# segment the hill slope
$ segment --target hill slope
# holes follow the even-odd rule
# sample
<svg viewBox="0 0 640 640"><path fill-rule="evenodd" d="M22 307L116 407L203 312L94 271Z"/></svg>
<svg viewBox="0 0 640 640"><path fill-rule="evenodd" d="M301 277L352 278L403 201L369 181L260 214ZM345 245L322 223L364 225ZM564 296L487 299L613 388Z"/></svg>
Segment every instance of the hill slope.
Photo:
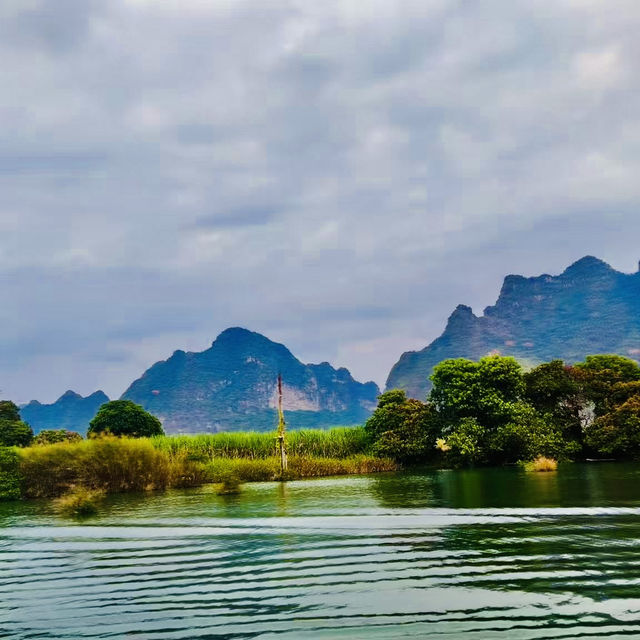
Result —
<svg viewBox="0 0 640 640"><path fill-rule="evenodd" d="M362 422L374 410L379 389L374 382L363 384L355 381L346 368L335 369L328 363L303 365L284 345L273 342L260 334L239 328L230 328L220 334L209 349L198 353L175 352L169 359L156 363L128 388L122 397L140 404L161 419L166 432L199 432L241 429L268 430L275 428L276 382L278 373L282 373L284 389L284 406L287 421L292 427L315 426L323 427L339 424L353 424Z"/></svg>
<svg viewBox="0 0 640 640"><path fill-rule="evenodd" d="M55 402L51 404L42 404L35 400L20 408L20 413L23 420L30 424L35 433L48 429L66 429L85 434L89 425L90 420L94 417L99 407L110 400L102 391L98 391L86 397L81 396L70 389Z"/></svg>
<svg viewBox="0 0 640 640"><path fill-rule="evenodd" d="M485 309L482 317L475 316L469 307L461 305L453 312L442 335L421 351L404 353L388 375L387 388L403 388L412 397L423 399L430 388L429 377L434 366L444 359L458 357L476 359L493 352L514 356L526 365L559 358L572 363L591 353L617 353L637 359L640 354L640 273L626 274L617 271L599 259L588 256L576 262L558 276L544 275L530 278L514 275L506 277L496 304Z"/></svg>

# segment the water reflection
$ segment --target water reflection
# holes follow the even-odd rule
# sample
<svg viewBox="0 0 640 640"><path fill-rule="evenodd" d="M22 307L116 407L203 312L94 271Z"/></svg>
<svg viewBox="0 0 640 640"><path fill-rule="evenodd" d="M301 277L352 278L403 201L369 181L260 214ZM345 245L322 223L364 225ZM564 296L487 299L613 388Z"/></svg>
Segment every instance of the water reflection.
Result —
<svg viewBox="0 0 640 640"><path fill-rule="evenodd" d="M0 638L145 638L155 640L193 638L461 638L631 637L640 635L640 498L638 465L568 465L551 474L528 474L516 468L474 470L457 472L426 470L374 476L249 485L239 496L218 496L209 488L169 492L155 496L111 496L100 516L80 525L54 517L47 503L0 505Z"/></svg>

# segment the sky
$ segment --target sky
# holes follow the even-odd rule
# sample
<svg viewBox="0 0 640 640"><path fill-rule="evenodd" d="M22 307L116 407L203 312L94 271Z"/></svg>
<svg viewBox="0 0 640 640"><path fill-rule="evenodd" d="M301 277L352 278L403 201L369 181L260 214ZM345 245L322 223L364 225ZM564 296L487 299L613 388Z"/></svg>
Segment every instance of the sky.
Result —
<svg viewBox="0 0 640 640"><path fill-rule="evenodd" d="M505 274L558 273L586 253L598 256L624 272L636 271L640 254L640 4L635 0L212 0L2 0L0 14L0 398L51 402L69 388L86 395L100 388L115 398L154 361L167 358L175 349L203 351L226 326L244 326L285 344L302 360L348 367L357 379L383 382L402 351L422 348L439 335L456 304L469 304L478 313L495 301Z"/></svg>

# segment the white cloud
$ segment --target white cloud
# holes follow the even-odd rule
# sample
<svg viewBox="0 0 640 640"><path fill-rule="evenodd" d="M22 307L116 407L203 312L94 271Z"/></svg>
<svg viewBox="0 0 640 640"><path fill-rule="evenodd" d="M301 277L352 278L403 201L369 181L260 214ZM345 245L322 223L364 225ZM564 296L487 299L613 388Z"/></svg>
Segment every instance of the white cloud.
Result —
<svg viewBox="0 0 640 640"><path fill-rule="evenodd" d="M504 272L554 272L584 253L595 253L624 269L637 262L632 238L640 232L638 174L640 85L633 68L640 53L638 4L564 1L472 3L414 0L395 2L224 1L62 0L53 4L36 1L3 3L0 24L0 273L9 294L0 320L0 387L17 399L52 399L69 387L88 392L93 384L119 394L139 369L187 344L206 344L227 325L242 324L285 342L304 360L333 360L381 383L401 351L437 337L450 310L460 301L480 307L493 302ZM617 243L605 227L620 229Z"/></svg>

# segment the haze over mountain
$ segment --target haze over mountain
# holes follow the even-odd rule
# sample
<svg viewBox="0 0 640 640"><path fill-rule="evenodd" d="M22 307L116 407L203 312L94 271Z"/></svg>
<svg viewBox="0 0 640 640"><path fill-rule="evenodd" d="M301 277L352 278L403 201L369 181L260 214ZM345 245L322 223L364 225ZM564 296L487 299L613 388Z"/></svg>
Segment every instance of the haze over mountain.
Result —
<svg viewBox="0 0 640 640"><path fill-rule="evenodd" d="M66 429L85 434L90 422L102 404L109 401L109 397L100 390L84 398L73 391L69 390L51 404L43 404L35 400L20 408L20 413L23 420L30 424L35 433L48 429Z"/></svg>
<svg viewBox="0 0 640 640"><path fill-rule="evenodd" d="M128 388L122 397L138 403L161 419L166 432L204 432L239 429L270 430L276 425L276 384L278 372L282 374L285 416L291 427L344 425L362 423L374 408L379 389L373 381L363 384L354 380L346 368L334 369L327 361L320 364L303 364L283 345L272 341L260 334L240 328L229 328L220 334L209 349L199 353L176 351L167 360L156 363Z"/></svg>
<svg viewBox="0 0 640 640"><path fill-rule="evenodd" d="M506 276L496 305L485 308L482 316L477 317L469 306L459 305L452 314L442 335L422 350L405 352L389 373L386 388L403 388L410 396L423 399L430 388L429 377L435 365L447 358L463 357L475 359L494 352L513 356L527 365L558 358L571 362L579 361L591 353L616 353L637 359L640 355L640 273L626 274L615 270L606 263L592 256L586 256L573 264L557 277L546 274L529 278L517 275Z"/></svg>

